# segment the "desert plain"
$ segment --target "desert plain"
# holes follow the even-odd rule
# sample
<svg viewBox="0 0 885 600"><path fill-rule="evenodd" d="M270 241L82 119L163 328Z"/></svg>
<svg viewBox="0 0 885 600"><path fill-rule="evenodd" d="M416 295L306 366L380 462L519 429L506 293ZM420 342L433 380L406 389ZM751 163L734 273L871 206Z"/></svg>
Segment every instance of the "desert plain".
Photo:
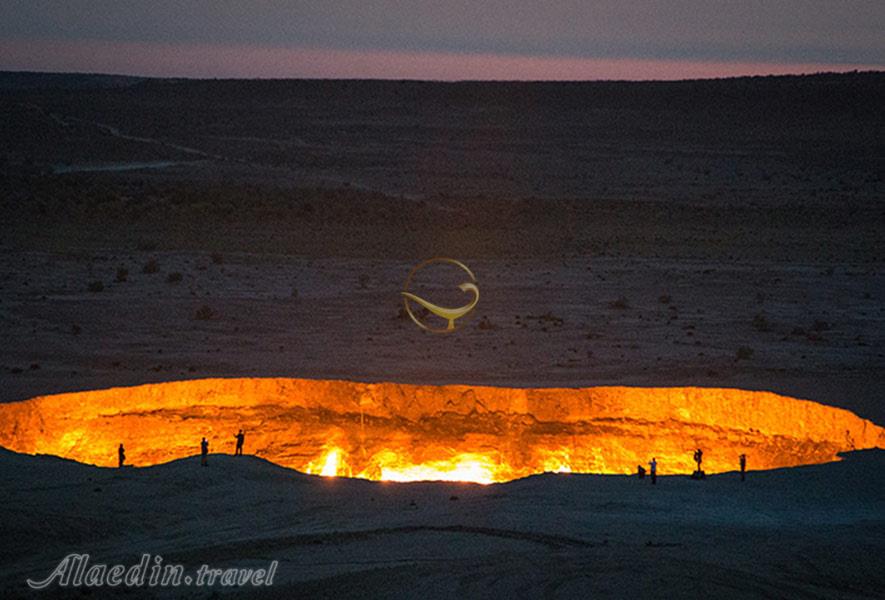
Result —
<svg viewBox="0 0 885 600"><path fill-rule="evenodd" d="M881 426L885 423L885 252L883 188L885 77L879 73L655 83L434 83L424 82L173 80L8 73L0 75L0 331L0 402L15 402L42 395L190 379L264 377L515 387L690 386L763 390L842 408ZM11 453L2 456L5 547L0 582L11 594L26 595L25 574L49 572L70 548L116 559L154 550L195 563L280 558L280 587L259 592L294 597L609 596L624 597L874 597L881 592L885 523L881 450L868 450L836 463L752 474L744 485L728 472L699 483L672 472L655 488L625 476L548 474L504 484L383 483L302 475L253 458L213 460L206 474L193 459L124 472ZM450 336L424 333L402 314L402 285L413 265L437 255L458 258L476 274L482 299L462 328ZM259 594L254 589L189 589L191 597ZM440 285L441 303L464 299L456 287ZM172 595L171 591L134 589L130 595Z"/></svg>

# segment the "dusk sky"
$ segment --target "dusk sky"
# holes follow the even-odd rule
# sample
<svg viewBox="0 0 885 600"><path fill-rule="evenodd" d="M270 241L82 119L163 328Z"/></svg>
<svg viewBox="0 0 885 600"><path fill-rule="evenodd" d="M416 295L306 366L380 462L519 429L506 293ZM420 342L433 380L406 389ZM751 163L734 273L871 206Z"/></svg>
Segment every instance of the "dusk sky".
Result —
<svg viewBox="0 0 885 600"><path fill-rule="evenodd" d="M885 68L885 1L742 0L734 2L690 0L655 2L615 0L530 2L521 0L409 2L393 0L361 1L217 1L213 2L102 0L4 0L0 6L0 70L96 72L155 76L456 79L667 79Z"/></svg>

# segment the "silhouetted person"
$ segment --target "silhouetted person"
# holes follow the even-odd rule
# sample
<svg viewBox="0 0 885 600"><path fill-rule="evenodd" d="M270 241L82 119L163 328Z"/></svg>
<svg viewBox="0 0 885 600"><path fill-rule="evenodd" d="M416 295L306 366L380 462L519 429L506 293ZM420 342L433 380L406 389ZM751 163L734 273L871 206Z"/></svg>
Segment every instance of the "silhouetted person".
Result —
<svg viewBox="0 0 885 600"><path fill-rule="evenodd" d="M692 474L692 478L699 479L704 479L705 476L701 467L702 463L703 451L699 448L695 450L693 458L697 466L696 471Z"/></svg>
<svg viewBox="0 0 885 600"><path fill-rule="evenodd" d="M639 479L643 479L645 476L646 471L642 465L638 465L637 468L637 474Z"/></svg>
<svg viewBox="0 0 885 600"><path fill-rule="evenodd" d="M236 444L235 455L243 455L244 436L245 437L244 433L241 428L238 433L234 436L236 439Z"/></svg>
<svg viewBox="0 0 885 600"><path fill-rule="evenodd" d="M746 467L746 454L741 454L739 458L740 464L741 481L745 481Z"/></svg>
<svg viewBox="0 0 885 600"><path fill-rule="evenodd" d="M656 485L656 470L657 466L656 457L653 457L652 461L649 463L650 469L651 481L652 485Z"/></svg>
<svg viewBox="0 0 885 600"><path fill-rule="evenodd" d="M121 469L124 465L125 459L125 453L124 446L121 442L118 448L118 465Z"/></svg>
<svg viewBox="0 0 885 600"><path fill-rule="evenodd" d="M209 443L204 436L201 441L201 466L207 466L207 459Z"/></svg>

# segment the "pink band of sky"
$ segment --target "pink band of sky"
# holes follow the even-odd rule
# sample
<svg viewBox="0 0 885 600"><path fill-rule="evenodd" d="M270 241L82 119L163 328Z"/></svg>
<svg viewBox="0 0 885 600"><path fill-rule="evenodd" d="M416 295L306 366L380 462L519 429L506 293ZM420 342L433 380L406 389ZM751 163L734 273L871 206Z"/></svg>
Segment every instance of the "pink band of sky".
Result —
<svg viewBox="0 0 885 600"><path fill-rule="evenodd" d="M356 78L454 80L603 80L607 79L664 80L779 74L798 74L830 71L881 70L881 65L848 64L704 61L643 58L592 58L474 53L417 52L386 50L352 50L309 48L262 47L237 45L175 44L132 42L32 40L0 40L0 70L20 70L106 73L162 77L273 78Z"/></svg>

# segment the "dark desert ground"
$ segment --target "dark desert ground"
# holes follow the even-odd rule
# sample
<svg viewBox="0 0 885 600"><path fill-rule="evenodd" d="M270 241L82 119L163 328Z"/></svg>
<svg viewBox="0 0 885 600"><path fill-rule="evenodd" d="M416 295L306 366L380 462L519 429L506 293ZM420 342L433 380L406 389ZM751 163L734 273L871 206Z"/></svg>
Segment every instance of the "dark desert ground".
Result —
<svg viewBox="0 0 885 600"><path fill-rule="evenodd" d="M12 402L46 394L208 377L298 377L410 383L553 387L612 385L725 387L772 391L849 410L880 425L885 424L885 184L885 73L868 73L655 83L443 83L387 81L169 80L108 76L2 73L0 82L0 402ZM17 507L4 520L5 538L22 544L3 553L3 584L15 593L27 574L48 572L70 547L94 542L108 557L127 555L127 540L201 561L236 559L238 548L222 546L222 533L184 524L193 507L126 530L126 516L144 508L122 485L167 486L159 507L209 503L196 523L218 522L255 557L289 556L288 590L313 596L384 595L399 597L544 595L826 597L875 597L884 587L885 523L881 449L838 463L760 474L750 493L723 474L707 480L702 503L682 480L663 496L647 496L624 477L546 475L492 487L451 484L386 484L299 476L259 460L230 466L230 481L215 475L190 497L175 482L194 479L184 460L123 475L104 469L6 453L0 457L7 505L29 504L44 520L62 487L77 498L46 532ZM475 317L457 336L426 335L400 314L402 283L413 265L432 256L453 256L471 265L483 292ZM389 500L376 515L360 503L367 497ZM263 482L244 497L235 482ZM264 510L236 520L245 502ZM303 547L319 548L314 569ZM58 480L54 492L42 486L43 476ZM86 513L95 531L74 522ZM227 498L215 505L208 488ZM427 552L438 543L450 554Z"/></svg>

